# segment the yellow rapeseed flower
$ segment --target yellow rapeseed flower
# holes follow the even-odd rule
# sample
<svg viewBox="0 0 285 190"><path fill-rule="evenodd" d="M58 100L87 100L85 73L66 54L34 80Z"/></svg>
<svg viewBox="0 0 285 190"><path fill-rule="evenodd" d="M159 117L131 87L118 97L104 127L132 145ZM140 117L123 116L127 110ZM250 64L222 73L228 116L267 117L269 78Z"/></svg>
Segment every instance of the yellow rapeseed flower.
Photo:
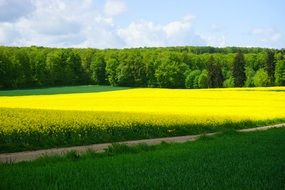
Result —
<svg viewBox="0 0 285 190"><path fill-rule="evenodd" d="M177 116L181 122L188 121L190 117L192 122L203 122L227 120L239 121L248 119L253 120L259 120L281 118L285 118L285 87L272 87L270 88L245 88L223 89L201 89L197 90L181 89L166 89L138 88L125 90L94 93L61 94L53 95L12 96L12 97L4 96L0 97L0 107L11 108L24 108L39 109L62 110L71 110L88 111L103 112L108 114L119 112L128 113L125 117L132 117L129 113L136 113L160 115L161 118L165 115L164 122L171 119L170 115Z"/></svg>

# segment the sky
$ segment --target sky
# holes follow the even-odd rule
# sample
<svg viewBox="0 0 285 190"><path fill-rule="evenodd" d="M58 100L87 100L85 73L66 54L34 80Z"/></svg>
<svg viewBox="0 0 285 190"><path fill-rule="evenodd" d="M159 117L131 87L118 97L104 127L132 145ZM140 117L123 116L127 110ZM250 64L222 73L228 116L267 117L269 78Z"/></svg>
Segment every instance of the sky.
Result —
<svg viewBox="0 0 285 190"><path fill-rule="evenodd" d="M0 45L15 46L25 46L72 47L115 48L146 47L177 46L208 46L221 47L232 46L255 47L285 48L285 0L280 0L0 0Z"/></svg>

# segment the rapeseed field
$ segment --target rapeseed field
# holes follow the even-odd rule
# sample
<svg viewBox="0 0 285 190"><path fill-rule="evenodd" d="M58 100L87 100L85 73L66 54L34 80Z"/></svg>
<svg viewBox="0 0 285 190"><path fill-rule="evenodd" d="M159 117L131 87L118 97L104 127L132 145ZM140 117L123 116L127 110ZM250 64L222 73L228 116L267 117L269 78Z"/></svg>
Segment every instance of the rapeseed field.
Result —
<svg viewBox="0 0 285 190"><path fill-rule="evenodd" d="M273 88L260 88L248 89L244 88L238 89L216 89L196 90L174 89L162 89L140 88L124 90L95 93L83 93L67 94L47 95L25 96L16 96L10 97L8 96L0 97L0 103L1 107L10 108L21 108L38 109L61 110L93 111L110 112L146 113L165 114L186 115L192 118L197 117L201 117L205 118L212 117L235 120L252 119L268 119L285 117L285 87L275 87Z"/></svg>
<svg viewBox="0 0 285 190"><path fill-rule="evenodd" d="M0 146L2 152L42 148L120 141L132 139L137 139L194 134L230 129L253 127L270 123L277 123L285 120L285 87L275 87L273 88L250 88L189 90L185 89L162 89L138 88L104 92L43 95L11 96L0 96Z"/></svg>

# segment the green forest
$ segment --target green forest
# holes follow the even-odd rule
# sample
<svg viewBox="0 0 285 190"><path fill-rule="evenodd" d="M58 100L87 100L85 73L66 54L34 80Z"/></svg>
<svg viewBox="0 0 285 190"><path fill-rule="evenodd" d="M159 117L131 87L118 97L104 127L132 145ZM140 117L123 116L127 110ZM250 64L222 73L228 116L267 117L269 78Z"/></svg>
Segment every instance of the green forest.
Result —
<svg viewBox="0 0 285 190"><path fill-rule="evenodd" d="M56 48L38 47L34 46L30 47L10 47L0 46L0 88L5 89L28 88L77 85L87 85L92 84L135 87L153 87L176 88L209 88L232 87L285 86L285 49L280 49L227 47L225 48L203 47L194 47L190 46L182 47L136 48L126 49L106 49L82 48Z"/></svg>

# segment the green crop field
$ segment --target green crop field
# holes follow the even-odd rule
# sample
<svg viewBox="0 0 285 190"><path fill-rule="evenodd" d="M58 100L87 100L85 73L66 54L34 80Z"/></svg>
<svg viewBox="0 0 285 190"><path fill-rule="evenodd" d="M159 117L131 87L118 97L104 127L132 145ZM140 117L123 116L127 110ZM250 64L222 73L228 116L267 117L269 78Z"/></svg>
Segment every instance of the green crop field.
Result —
<svg viewBox="0 0 285 190"><path fill-rule="evenodd" d="M55 87L46 88L32 89L28 89L8 90L0 90L0 96L18 96L37 95L44 95L63 94L82 93L88 93L103 92L120 90L129 89L128 87L114 87L110 86L94 85L88 85L84 86L75 86Z"/></svg>
<svg viewBox="0 0 285 190"><path fill-rule="evenodd" d="M115 146L110 148L104 153L88 153L81 156L71 153L63 157L48 157L40 159L36 161L14 164L0 164L0 189L69 189L67 190L76 189L269 189L280 190L285 188L285 143L284 139L285 133L285 128L280 128L261 132L239 133L228 133L222 136L210 137L204 137L199 141L180 144L164 144L157 146L140 146L133 148L129 148L125 146Z"/></svg>

